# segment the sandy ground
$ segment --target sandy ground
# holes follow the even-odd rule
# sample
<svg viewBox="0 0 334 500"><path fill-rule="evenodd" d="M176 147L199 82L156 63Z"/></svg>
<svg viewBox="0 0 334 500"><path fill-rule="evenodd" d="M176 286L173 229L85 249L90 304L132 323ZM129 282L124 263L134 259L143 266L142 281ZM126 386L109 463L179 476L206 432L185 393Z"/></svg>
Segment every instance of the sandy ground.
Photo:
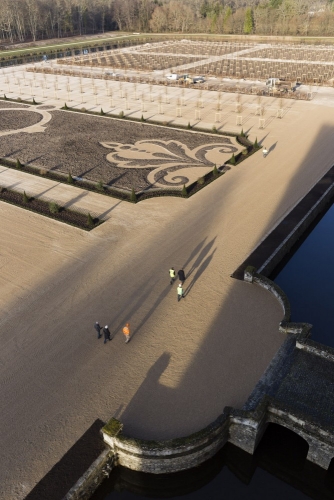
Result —
<svg viewBox="0 0 334 500"><path fill-rule="evenodd" d="M153 199L134 205L89 193L82 202L94 203L92 196L99 198L99 210L109 211L109 221L88 233L1 203L0 360L1 426L0 431L0 498L22 500L97 420L106 421L112 416L122 419L125 433L145 438L168 438L185 435L202 428L218 416L226 405L241 407L283 340L277 329L283 312L276 300L261 288L230 279L230 274L331 166L334 155L333 131L334 121L330 107L294 101L284 119L272 119L264 129L259 129L255 118L249 128L250 138L264 140L270 154L264 160L259 152L189 199ZM177 304L176 285L170 286L167 271L172 264L177 270L183 265L186 271L185 298ZM105 345L96 336L93 325L96 320L109 325L114 339ZM19 184L22 190L25 182L24 174L2 169L0 180ZM58 189L78 202L77 189L42 180L51 190ZM133 338L126 346L120 327L130 320Z"/></svg>

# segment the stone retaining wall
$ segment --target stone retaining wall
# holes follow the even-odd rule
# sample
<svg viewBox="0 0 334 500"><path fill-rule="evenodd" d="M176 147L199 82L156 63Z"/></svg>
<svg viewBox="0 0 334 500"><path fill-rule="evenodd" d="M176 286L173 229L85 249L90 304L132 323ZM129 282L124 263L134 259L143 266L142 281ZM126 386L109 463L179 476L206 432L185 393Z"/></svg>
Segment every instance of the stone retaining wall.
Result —
<svg viewBox="0 0 334 500"><path fill-rule="evenodd" d="M187 437L164 441L154 441L135 439L122 434L122 423L112 418L102 430L103 438L117 457L118 464L133 470L156 474L177 472L197 466L215 455L223 446L227 442L229 435L229 417L230 409L228 408L211 424L202 430Z"/></svg>
<svg viewBox="0 0 334 500"><path fill-rule="evenodd" d="M100 455L92 464L82 477L77 482L71 489L63 499L64 500L89 500L94 492L106 477L109 476L110 471L112 470L116 463L116 455L109 449L105 449Z"/></svg>
<svg viewBox="0 0 334 500"><path fill-rule="evenodd" d="M318 215L322 213L334 195L334 183L332 183L317 201L304 216L287 236L263 264L258 268L258 272L266 276L269 276L277 266L288 253L296 242L297 242Z"/></svg>

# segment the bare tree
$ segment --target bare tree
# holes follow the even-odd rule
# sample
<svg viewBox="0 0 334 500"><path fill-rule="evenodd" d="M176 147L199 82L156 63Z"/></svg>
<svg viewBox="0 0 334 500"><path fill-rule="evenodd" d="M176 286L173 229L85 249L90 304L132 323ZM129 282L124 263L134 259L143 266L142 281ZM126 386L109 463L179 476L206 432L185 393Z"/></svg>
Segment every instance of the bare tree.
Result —
<svg viewBox="0 0 334 500"><path fill-rule="evenodd" d="M37 0L25 0L27 16L28 23L33 41L36 41L39 24L39 14L40 10L38 5Z"/></svg>

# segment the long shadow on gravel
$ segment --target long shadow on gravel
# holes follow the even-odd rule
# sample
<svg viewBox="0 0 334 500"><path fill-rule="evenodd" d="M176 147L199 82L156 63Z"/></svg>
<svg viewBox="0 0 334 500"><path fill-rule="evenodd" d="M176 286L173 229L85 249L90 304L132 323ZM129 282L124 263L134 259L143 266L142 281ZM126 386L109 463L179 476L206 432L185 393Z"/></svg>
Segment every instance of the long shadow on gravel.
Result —
<svg viewBox="0 0 334 500"><path fill-rule="evenodd" d="M92 463L99 455L105 447L102 438L99 439L99 432L105 423L97 419L87 431L82 436L69 450L62 458L44 477L25 498L25 500L58 500L64 497L70 489L89 467Z"/></svg>

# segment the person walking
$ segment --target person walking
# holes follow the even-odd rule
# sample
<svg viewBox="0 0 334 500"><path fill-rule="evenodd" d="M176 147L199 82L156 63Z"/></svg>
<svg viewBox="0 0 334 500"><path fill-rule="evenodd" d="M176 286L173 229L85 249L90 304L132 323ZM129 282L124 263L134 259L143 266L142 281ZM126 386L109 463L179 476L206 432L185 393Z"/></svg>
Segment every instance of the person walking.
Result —
<svg viewBox="0 0 334 500"><path fill-rule="evenodd" d="M182 285L182 283L179 283L178 288L177 286L178 302L182 299L180 298L184 298L184 293Z"/></svg>
<svg viewBox="0 0 334 500"><path fill-rule="evenodd" d="M181 283L182 286L186 278L185 277L184 269L182 267L178 272L178 276Z"/></svg>
<svg viewBox="0 0 334 500"><path fill-rule="evenodd" d="M123 328L123 334L124 334L126 339L125 342L126 343L128 343L130 340L130 325L131 324L127 323L126 324Z"/></svg>
<svg viewBox="0 0 334 500"><path fill-rule="evenodd" d="M172 266L169 271L170 281L171 286L175 280L175 278L176 274L174 269Z"/></svg>
<svg viewBox="0 0 334 500"><path fill-rule="evenodd" d="M101 332L102 327L100 326L98 321L96 321L94 325L94 328L97 332L97 337L98 339L102 337Z"/></svg>
<svg viewBox="0 0 334 500"><path fill-rule="evenodd" d="M262 153L263 151L263 155L264 159L268 154L268 151L264 145L263 149Z"/></svg>
<svg viewBox="0 0 334 500"><path fill-rule="evenodd" d="M106 344L107 340L111 341L110 332L107 324L102 330L103 331L104 339L104 344Z"/></svg>

